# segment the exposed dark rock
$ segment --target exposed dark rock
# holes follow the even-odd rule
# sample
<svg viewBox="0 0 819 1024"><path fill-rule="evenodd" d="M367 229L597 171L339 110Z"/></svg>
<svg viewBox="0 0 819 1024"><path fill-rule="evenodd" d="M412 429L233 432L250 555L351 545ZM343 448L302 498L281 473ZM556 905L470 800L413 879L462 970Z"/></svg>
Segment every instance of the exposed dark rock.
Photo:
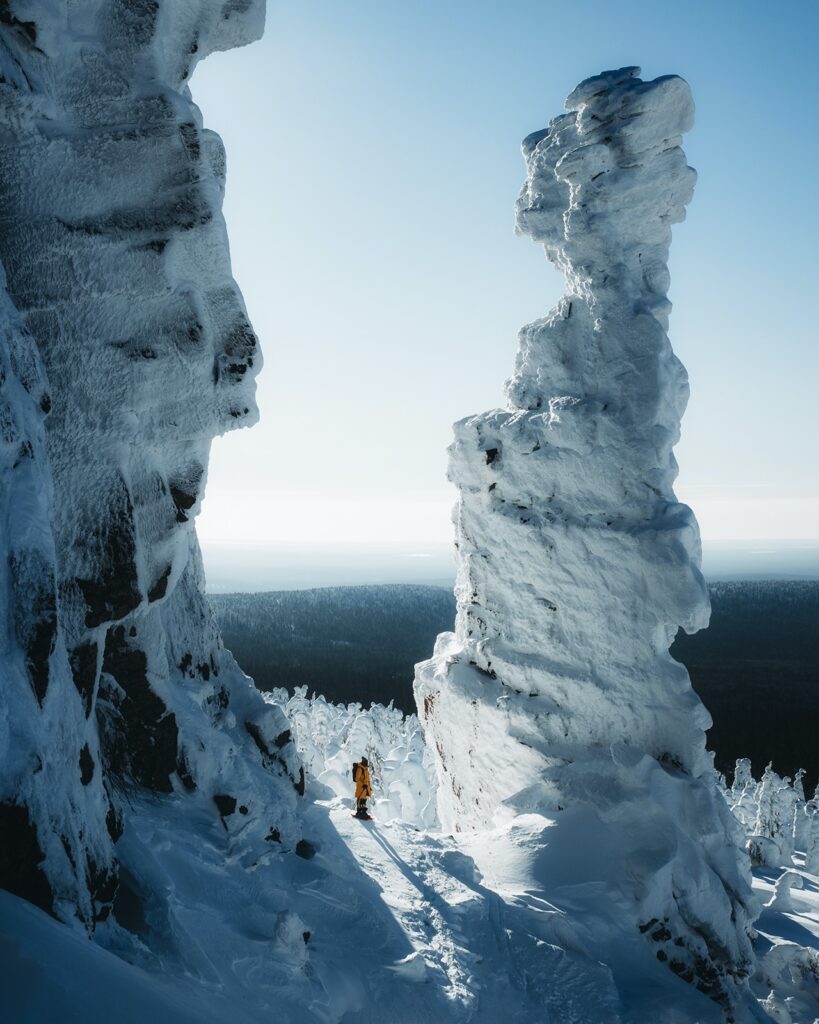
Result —
<svg viewBox="0 0 819 1024"><path fill-rule="evenodd" d="M309 860L315 856L316 850L312 843L305 839L301 839L296 843L295 851L296 855L304 859Z"/></svg>
<svg viewBox="0 0 819 1024"><path fill-rule="evenodd" d="M35 693L41 705L45 697L48 685L49 673L49 660L54 648L57 626L56 612L49 612L39 619L34 625L31 631L26 648L26 660L30 678Z"/></svg>
<svg viewBox="0 0 819 1024"><path fill-rule="evenodd" d="M56 595L53 570L37 550L27 550L24 555L11 555L8 559L15 609L15 632L25 654L29 680L38 702L42 704L47 691L49 679L49 662L54 649L57 630Z"/></svg>
<svg viewBox="0 0 819 1024"><path fill-rule="evenodd" d="M79 760L79 765L81 778L81 782L84 786L90 783L94 774L95 764L87 742L81 749Z"/></svg>
<svg viewBox="0 0 819 1024"><path fill-rule="evenodd" d="M4 24L12 29L21 42L35 47L37 40L37 36L36 23L32 21L26 21L18 19L10 10L10 4L9 0L0 0L0 23Z"/></svg>
<svg viewBox="0 0 819 1024"><path fill-rule="evenodd" d="M186 122L179 126L179 132L182 139L183 145L189 158L194 162L199 160L201 152L201 144L199 131L194 123L190 122Z"/></svg>
<svg viewBox="0 0 819 1024"><path fill-rule="evenodd" d="M212 799L216 805L220 815L223 818L232 815L236 809L237 801L235 797L227 794L215 794Z"/></svg>
<svg viewBox="0 0 819 1024"><path fill-rule="evenodd" d="M267 836L265 837L266 841L270 841L280 843L281 841L280 831L276 828L271 828Z"/></svg>
<svg viewBox="0 0 819 1024"><path fill-rule="evenodd" d="M291 729L287 729L278 735L275 740L275 745L277 749L281 749L292 740Z"/></svg>
<svg viewBox="0 0 819 1024"><path fill-rule="evenodd" d="M45 858L40 845L35 825L31 820L27 808L13 803L1 802L0 809L0 886L53 914L53 899L51 890L45 875L40 866Z"/></svg>
<svg viewBox="0 0 819 1024"><path fill-rule="evenodd" d="M293 782L294 788L299 796L304 796L305 790L305 776L304 767L299 767L299 780Z"/></svg>
<svg viewBox="0 0 819 1024"><path fill-rule="evenodd" d="M175 483L170 483L170 494L177 511L177 522L186 522L188 518L187 512L193 507L196 502L197 498L196 492L191 493Z"/></svg>
<svg viewBox="0 0 819 1024"><path fill-rule="evenodd" d="M248 813L248 807L243 804L239 806L239 813L243 815L247 815Z"/></svg>
<svg viewBox="0 0 819 1024"><path fill-rule="evenodd" d="M97 676L98 648L96 642L88 642L73 649L70 653L70 662L73 680L82 700L86 716L89 716L92 708Z"/></svg>
<svg viewBox="0 0 819 1024"><path fill-rule="evenodd" d="M176 719L152 688L147 678L147 659L144 651L128 643L124 626L116 626L107 633L102 669L114 679L125 696L113 691L107 691L109 701L119 713L116 723L107 718L100 725L105 730L115 729L122 733L123 744L114 746L119 763L108 766L117 774L123 774L149 789L160 792L172 792L170 777L176 771L178 731Z"/></svg>
<svg viewBox="0 0 819 1024"><path fill-rule="evenodd" d="M118 923L133 933L139 935L145 935L148 930L148 924L145 913L145 899L135 878L129 872L122 870L120 876L119 882L113 903L113 915Z"/></svg>
<svg viewBox="0 0 819 1024"><path fill-rule="evenodd" d="M185 789L190 792L194 791L198 788L190 768L187 758L183 752L180 752L177 762L176 772Z"/></svg>
<svg viewBox="0 0 819 1024"><path fill-rule="evenodd" d="M168 243L168 239L153 239L138 247L150 250L158 255L162 255Z"/></svg>
<svg viewBox="0 0 819 1024"><path fill-rule="evenodd" d="M269 749L259 727L252 721L249 720L245 722L245 728L264 757L272 759L273 755Z"/></svg>
<svg viewBox="0 0 819 1024"><path fill-rule="evenodd" d="M159 600L165 596L169 579L171 574L172 566L168 565L163 572L157 579L148 592L148 598L149 602L153 602Z"/></svg>
<svg viewBox="0 0 819 1024"><path fill-rule="evenodd" d="M123 833L123 826L121 816L110 801L106 815L106 828L110 837L112 842L116 843Z"/></svg>
<svg viewBox="0 0 819 1024"><path fill-rule="evenodd" d="M121 619L138 606L141 600L136 565L136 545L132 504L124 483L120 478L112 490L108 515L100 527L93 532L91 541L99 568L93 578L77 578L76 583L81 592L87 608L85 619L86 627L91 628Z"/></svg>
<svg viewBox="0 0 819 1024"><path fill-rule="evenodd" d="M112 904L116 894L118 883L118 876L116 868L111 870L107 868L98 866L93 859L89 856L87 868L87 885L95 904L94 915L95 922L101 922L107 919L110 913Z"/></svg>

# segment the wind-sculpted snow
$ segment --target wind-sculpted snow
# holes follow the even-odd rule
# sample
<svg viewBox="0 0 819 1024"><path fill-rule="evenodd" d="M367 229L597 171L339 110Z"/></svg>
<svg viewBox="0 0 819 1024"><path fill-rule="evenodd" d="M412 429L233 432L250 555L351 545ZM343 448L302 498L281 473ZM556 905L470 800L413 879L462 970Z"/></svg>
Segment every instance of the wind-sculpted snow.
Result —
<svg viewBox="0 0 819 1024"><path fill-rule="evenodd" d="M230 830L229 805L245 805L245 829L277 830L285 847L299 838L293 808L304 783L282 712L267 706L223 649L204 595L194 521L204 489L212 437L255 420L254 380L261 358L231 267L221 207L226 158L219 138L205 128L185 82L202 56L259 38L264 22L264 0L94 0L90 2L11 0L0 12L0 257L8 279L10 335L24 337L31 366L43 364L43 381L4 379L4 402L11 410L6 462L20 524L31 509L28 537L19 525L3 571L11 581L4 621L15 624L16 640L7 657L15 672L3 682L12 717L0 751L2 766L15 765L12 823L20 842L41 853L49 898L73 900L86 921L92 916L86 887L104 904L114 893L111 843L121 829L101 787L140 785L159 793L200 790ZM66 778L50 791L50 761ZM88 857L76 855L80 832ZM48 380L49 406L39 400ZM24 693L24 669L34 693Z"/></svg>
<svg viewBox="0 0 819 1024"><path fill-rule="evenodd" d="M727 1008L745 1003L752 956L749 934L756 910L738 830L713 780L704 732L710 722L682 667L667 651L679 627L691 632L707 626L709 613L696 520L672 492L677 469L672 451L688 396L688 380L667 339L670 225L682 220L696 180L679 143L694 120L688 84L673 75L644 83L632 67L587 79L568 97L566 112L523 142L527 176L517 204L517 229L543 244L549 258L566 276L565 294L550 316L522 328L515 372L506 387L508 406L457 423L449 472L461 495L455 513L458 559L456 634L441 635L432 660L417 667L416 698L428 740L437 753L439 815L445 828L463 831L483 828L529 811L555 818L542 840L550 848L592 842L604 858L583 860L567 885L567 899L583 901L595 884L614 871L625 909L617 927L642 933L645 952ZM607 963L618 940L603 926L589 951Z"/></svg>

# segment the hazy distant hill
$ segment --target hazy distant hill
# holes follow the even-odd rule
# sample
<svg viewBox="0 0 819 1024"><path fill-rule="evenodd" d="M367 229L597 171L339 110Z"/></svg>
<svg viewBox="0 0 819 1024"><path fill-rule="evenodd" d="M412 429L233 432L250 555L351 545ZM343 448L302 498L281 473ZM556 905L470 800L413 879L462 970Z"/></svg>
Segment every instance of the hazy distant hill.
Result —
<svg viewBox="0 0 819 1024"><path fill-rule="evenodd" d="M412 711L413 664L430 656L437 633L454 627L455 603L451 592L443 588L415 585L384 585L210 596L227 645L261 689L307 684L334 701L389 702ZM770 759L782 774L804 766L815 783L819 765L819 582L772 581L710 584L713 608L711 628L692 637L679 636L671 651L684 662L715 723L708 739L720 770L728 770L738 756L750 756L758 773Z"/></svg>

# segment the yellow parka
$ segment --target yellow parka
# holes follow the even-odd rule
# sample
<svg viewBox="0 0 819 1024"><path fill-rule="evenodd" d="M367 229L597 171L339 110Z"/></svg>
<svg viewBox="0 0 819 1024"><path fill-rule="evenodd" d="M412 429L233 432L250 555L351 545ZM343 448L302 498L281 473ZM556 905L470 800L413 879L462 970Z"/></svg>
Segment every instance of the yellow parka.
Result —
<svg viewBox="0 0 819 1024"><path fill-rule="evenodd" d="M355 768L355 781L356 785L355 794L355 799L368 799L371 795L371 785L369 767L360 763L356 763Z"/></svg>

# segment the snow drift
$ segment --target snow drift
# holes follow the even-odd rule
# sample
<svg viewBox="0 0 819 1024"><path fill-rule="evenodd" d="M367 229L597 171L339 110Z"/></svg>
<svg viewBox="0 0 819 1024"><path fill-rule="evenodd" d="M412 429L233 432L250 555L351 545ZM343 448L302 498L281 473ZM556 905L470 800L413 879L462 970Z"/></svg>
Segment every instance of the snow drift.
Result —
<svg viewBox="0 0 819 1024"><path fill-rule="evenodd" d="M554 819L542 836L549 862L573 844L607 851L565 877L573 901L584 902L599 881L620 891L622 930L640 933L658 960L725 1007L746 1002L755 903L736 825L714 781L704 735L710 719L668 648L680 626L690 633L707 625L709 612L695 516L674 498L675 445L688 395L687 375L667 340L670 225L682 220L696 180L680 146L680 136L692 126L693 106L687 83L673 75L644 83L633 67L583 81L567 98L567 112L522 143L527 175L517 203L517 229L543 244L548 258L566 275L566 293L550 316L523 327L514 375L506 385L507 407L456 423L449 475L461 492L455 514L458 561L456 633L440 636L433 659L417 667L416 698L429 743L436 751L439 813L443 826L465 832L531 812ZM602 922L595 955L620 940Z"/></svg>

